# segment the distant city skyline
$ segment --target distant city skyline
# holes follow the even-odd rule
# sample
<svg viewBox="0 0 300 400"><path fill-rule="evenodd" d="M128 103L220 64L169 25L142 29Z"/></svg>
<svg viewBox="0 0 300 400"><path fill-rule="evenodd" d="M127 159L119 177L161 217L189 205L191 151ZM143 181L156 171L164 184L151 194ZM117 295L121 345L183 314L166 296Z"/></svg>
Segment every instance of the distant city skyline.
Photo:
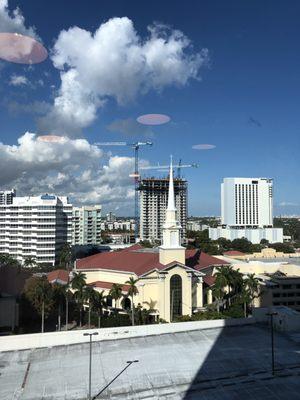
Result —
<svg viewBox="0 0 300 400"><path fill-rule="evenodd" d="M110 210L119 215L134 215L134 191L132 179L128 175L134 171L133 152L127 148L100 148L92 144L99 141L116 141L152 140L155 146L141 151L141 164L166 164L171 153L177 161L199 163L199 168L182 171L189 183L188 215L220 215L220 183L224 177L266 177L274 180L274 215L300 215L299 120L299 94L300 54L298 47L300 3L262 2L257 0L242 4L238 1L191 1L185 6L178 0L170 4L113 1L73 3L71 12L69 5L58 1L36 3L32 0L5 0L0 3L0 32L16 32L36 37L49 51L50 57L40 64L29 66L1 61L0 156L0 190L17 189L18 195L38 195L47 192L69 197L74 205L102 204L104 213ZM137 117L148 113L162 113L170 116L171 121L165 125L149 127L136 122ZM64 135L69 138L59 144L37 141L37 135Z"/></svg>

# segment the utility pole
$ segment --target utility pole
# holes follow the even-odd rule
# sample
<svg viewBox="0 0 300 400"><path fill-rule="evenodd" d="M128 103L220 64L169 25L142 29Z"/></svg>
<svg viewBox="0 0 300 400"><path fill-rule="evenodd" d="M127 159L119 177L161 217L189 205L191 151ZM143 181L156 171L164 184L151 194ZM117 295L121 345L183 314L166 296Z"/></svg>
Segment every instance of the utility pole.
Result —
<svg viewBox="0 0 300 400"><path fill-rule="evenodd" d="M92 400L91 391L91 378L92 360L92 336L98 335L98 332L95 332L91 333L86 333L82 334L85 336L89 336L90 337L89 348L89 391L88 400Z"/></svg>

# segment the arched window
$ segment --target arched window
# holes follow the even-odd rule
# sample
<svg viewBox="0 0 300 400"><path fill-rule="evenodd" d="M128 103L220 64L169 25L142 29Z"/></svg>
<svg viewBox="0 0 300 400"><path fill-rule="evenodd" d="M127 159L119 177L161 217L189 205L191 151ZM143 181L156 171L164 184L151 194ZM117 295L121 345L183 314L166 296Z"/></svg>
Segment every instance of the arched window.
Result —
<svg viewBox="0 0 300 400"><path fill-rule="evenodd" d="M170 282L170 317L171 321L178 316L182 315L182 278L178 275L176 274L171 277Z"/></svg>

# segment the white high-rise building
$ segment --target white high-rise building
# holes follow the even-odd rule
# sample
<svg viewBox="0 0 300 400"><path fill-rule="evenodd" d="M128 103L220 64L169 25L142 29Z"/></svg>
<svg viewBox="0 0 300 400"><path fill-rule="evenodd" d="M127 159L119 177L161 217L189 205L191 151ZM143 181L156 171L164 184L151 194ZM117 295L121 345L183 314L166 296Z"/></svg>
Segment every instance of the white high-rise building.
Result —
<svg viewBox="0 0 300 400"><path fill-rule="evenodd" d="M61 247L66 243L71 244L72 232L72 204L69 203L67 197L60 197L47 194L40 196L13 197L13 204L0 204L0 253L8 254L23 263L26 257L32 257L39 264L54 265L59 262L59 255Z"/></svg>
<svg viewBox="0 0 300 400"><path fill-rule="evenodd" d="M221 224L234 227L260 227L260 228L273 226L273 180L264 178L224 178L223 182L221 185Z"/></svg>
<svg viewBox="0 0 300 400"><path fill-rule="evenodd" d="M72 244L75 245L98 244L101 244L101 213L102 205L96 205L92 206L73 207L73 217L72 240Z"/></svg>
<svg viewBox="0 0 300 400"><path fill-rule="evenodd" d="M221 188L221 226L214 228L209 228L209 236L212 240L216 240L221 237L231 240L244 237L255 244L259 243L263 239L267 239L270 243L279 242L283 242L283 230L280 228L273 228L273 180L266 178L224 178Z"/></svg>
<svg viewBox="0 0 300 400"><path fill-rule="evenodd" d="M13 200L13 199L16 195L16 193L15 189L11 189L13 190L4 191L0 191L0 205L8 204L12 204Z"/></svg>

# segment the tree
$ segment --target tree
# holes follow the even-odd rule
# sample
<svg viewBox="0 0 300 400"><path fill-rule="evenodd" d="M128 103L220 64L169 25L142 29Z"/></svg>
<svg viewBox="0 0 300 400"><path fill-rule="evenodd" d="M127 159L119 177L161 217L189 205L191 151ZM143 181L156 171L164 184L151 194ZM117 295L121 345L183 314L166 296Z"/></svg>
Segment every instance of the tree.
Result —
<svg viewBox="0 0 300 400"><path fill-rule="evenodd" d="M90 328L90 322L91 312L93 305L93 301L95 294L95 290L90 286L85 286L83 290L83 295L84 301L88 303L89 308L88 313L88 328Z"/></svg>
<svg viewBox="0 0 300 400"><path fill-rule="evenodd" d="M82 326L82 318L84 299L84 288L86 285L86 275L81 272L77 272L79 273L75 273L71 282L71 286L75 291L74 296L79 308L79 324L81 328Z"/></svg>
<svg viewBox="0 0 300 400"><path fill-rule="evenodd" d="M294 247L287 243L273 243L269 245L269 247L274 249L278 252L289 253L295 253Z"/></svg>
<svg viewBox="0 0 300 400"><path fill-rule="evenodd" d="M53 285L53 297L54 301L58 308L58 324L57 324L59 332L61 329L61 321L62 305L65 300L65 294L66 288L65 290L65 285L57 284L57 283Z"/></svg>
<svg viewBox="0 0 300 400"><path fill-rule="evenodd" d="M265 245L268 246L269 242L268 240L263 238L264 239L261 239L260 243L261 245Z"/></svg>
<svg viewBox="0 0 300 400"><path fill-rule="evenodd" d="M98 328L102 327L101 326L101 320L103 313L103 308L107 306L106 300L106 296L104 296L104 290L100 291L102 292L94 291L93 304L94 308L97 310L98 316Z"/></svg>
<svg viewBox="0 0 300 400"><path fill-rule="evenodd" d="M31 256L27 256L24 261L24 267L33 267L37 265L35 258Z"/></svg>
<svg viewBox="0 0 300 400"><path fill-rule="evenodd" d="M255 277L255 274L248 274L245 280L244 279L244 284L249 292L250 300L251 304L253 302L254 298L258 296L258 293L260 285L259 279Z"/></svg>
<svg viewBox="0 0 300 400"><path fill-rule="evenodd" d="M66 243L61 247L60 252L60 257L59 262L60 260L60 265L64 267L65 269L69 270L72 259L72 253L70 245L67 243Z"/></svg>
<svg viewBox="0 0 300 400"><path fill-rule="evenodd" d="M45 318L49 313L52 307L53 301L53 297L52 288L46 277L32 277L26 281L24 289L24 293L26 297L34 307L41 316L41 332L44 333L44 322Z"/></svg>
<svg viewBox="0 0 300 400"><path fill-rule="evenodd" d="M245 238L238 238L240 239L235 239L231 242L231 246L233 250L242 251L240 252L247 253L251 253L252 251L252 243L248 240Z"/></svg>
<svg viewBox="0 0 300 400"><path fill-rule="evenodd" d="M114 283L111 288L109 292L109 294L115 301L115 309L116 309L118 304L118 300L122 297L122 285Z"/></svg>
<svg viewBox="0 0 300 400"><path fill-rule="evenodd" d="M238 271L234 270L232 266L226 265L225 265L221 267L217 267L217 271L215 275L216 279L216 280L219 284L221 288L228 288L228 292L225 296L228 304L228 306L230 306L232 297L236 296L240 292L243 285L243 275Z"/></svg>
<svg viewBox="0 0 300 400"><path fill-rule="evenodd" d="M2 264L8 266L20 266L20 263L13 257L7 254L1 253L0 256L0 265Z"/></svg>
<svg viewBox="0 0 300 400"><path fill-rule="evenodd" d="M224 291L224 287L221 280L217 278L212 288L212 293L213 297L216 299L217 311L219 315L220 310L220 306L223 302L225 293Z"/></svg>
<svg viewBox="0 0 300 400"><path fill-rule="evenodd" d="M124 282L129 285L128 294L131 298L132 302L131 311L132 309L132 324L134 327L134 296L138 294L139 293L137 288L136 283L137 283L139 279L135 279L132 277L130 277L128 281Z"/></svg>

